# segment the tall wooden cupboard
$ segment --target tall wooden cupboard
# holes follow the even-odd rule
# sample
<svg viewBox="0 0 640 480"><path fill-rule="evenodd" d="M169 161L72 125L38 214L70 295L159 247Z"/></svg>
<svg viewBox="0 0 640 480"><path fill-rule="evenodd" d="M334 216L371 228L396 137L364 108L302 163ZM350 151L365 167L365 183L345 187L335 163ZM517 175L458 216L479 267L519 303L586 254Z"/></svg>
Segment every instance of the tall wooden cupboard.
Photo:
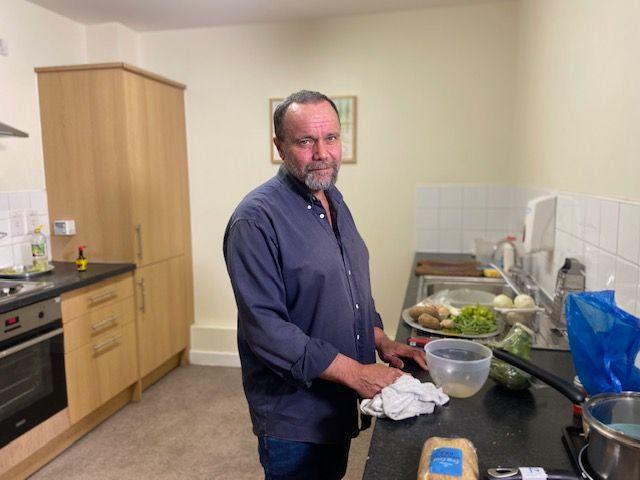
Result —
<svg viewBox="0 0 640 480"><path fill-rule="evenodd" d="M138 349L144 387L181 360L186 361L190 326L193 318L193 285L187 164L183 85L160 76L123 63L100 64L37 68L46 181L50 219L75 219L77 234L69 237L52 236L52 253L55 260L68 261L76 259L78 245L87 245L88 261L135 262L137 266L135 276Z"/></svg>

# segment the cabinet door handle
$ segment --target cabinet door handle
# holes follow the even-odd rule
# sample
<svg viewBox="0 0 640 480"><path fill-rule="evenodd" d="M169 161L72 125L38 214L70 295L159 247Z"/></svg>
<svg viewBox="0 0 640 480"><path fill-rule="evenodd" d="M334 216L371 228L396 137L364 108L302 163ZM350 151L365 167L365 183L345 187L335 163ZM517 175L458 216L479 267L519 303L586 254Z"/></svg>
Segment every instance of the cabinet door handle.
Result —
<svg viewBox="0 0 640 480"><path fill-rule="evenodd" d="M101 321L93 324L91 325L91 329L94 331L100 330L112 324L115 324L119 318L119 315L110 315L112 316L108 317Z"/></svg>
<svg viewBox="0 0 640 480"><path fill-rule="evenodd" d="M94 353L95 354L105 349L113 344L114 344L118 343L121 338L121 335L116 335L100 343L93 345L93 349Z"/></svg>
<svg viewBox="0 0 640 480"><path fill-rule="evenodd" d="M140 308L139 306L140 311L144 313L146 308L145 287L144 278L141 278L138 284L140 288L141 297Z"/></svg>
<svg viewBox="0 0 640 480"><path fill-rule="evenodd" d="M101 302L114 297L117 295L117 291L114 289L98 294L89 297L89 301L93 304Z"/></svg>
<svg viewBox="0 0 640 480"><path fill-rule="evenodd" d="M142 231L142 226L141 224L137 224L135 228L137 237L138 249L137 256L141 261L143 258L143 252Z"/></svg>

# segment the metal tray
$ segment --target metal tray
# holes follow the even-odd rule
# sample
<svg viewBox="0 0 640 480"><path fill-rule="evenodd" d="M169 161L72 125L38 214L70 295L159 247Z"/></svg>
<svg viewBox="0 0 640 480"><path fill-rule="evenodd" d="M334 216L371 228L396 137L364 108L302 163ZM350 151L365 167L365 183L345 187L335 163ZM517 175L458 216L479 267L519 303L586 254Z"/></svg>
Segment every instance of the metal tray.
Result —
<svg viewBox="0 0 640 480"><path fill-rule="evenodd" d="M490 338L501 334L505 329L505 323L501 318L496 318L497 328L495 331L483 334L464 334L450 333L439 330L430 329L422 326L411 318L409 314L410 309L409 308L402 311L402 318L407 324L416 329L422 331L445 337L452 337L472 339L477 339Z"/></svg>
<svg viewBox="0 0 640 480"><path fill-rule="evenodd" d="M47 274L54 270L54 266L50 264L47 269L43 270L34 271L24 270L24 269L20 271L15 268L17 267L11 267L0 269L0 278L11 279L27 279L36 277L42 275ZM14 270L14 272L8 271L12 269Z"/></svg>

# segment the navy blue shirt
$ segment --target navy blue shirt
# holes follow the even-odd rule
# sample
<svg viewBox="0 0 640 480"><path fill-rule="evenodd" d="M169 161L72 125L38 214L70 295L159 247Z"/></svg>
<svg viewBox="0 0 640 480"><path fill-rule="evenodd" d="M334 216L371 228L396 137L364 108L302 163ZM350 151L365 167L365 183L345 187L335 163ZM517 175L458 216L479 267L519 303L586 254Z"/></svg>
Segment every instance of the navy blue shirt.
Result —
<svg viewBox="0 0 640 480"><path fill-rule="evenodd" d="M247 195L233 213L225 232L224 253L238 308L238 345L245 391L255 435L265 434L284 439L320 443L340 443L358 435L357 393L342 385L318 378L340 352L366 365L375 362L374 326L383 327L371 294L368 250L339 191L334 186L325 191L330 206L333 222L333 228L322 205L306 187L281 167L277 175Z"/></svg>

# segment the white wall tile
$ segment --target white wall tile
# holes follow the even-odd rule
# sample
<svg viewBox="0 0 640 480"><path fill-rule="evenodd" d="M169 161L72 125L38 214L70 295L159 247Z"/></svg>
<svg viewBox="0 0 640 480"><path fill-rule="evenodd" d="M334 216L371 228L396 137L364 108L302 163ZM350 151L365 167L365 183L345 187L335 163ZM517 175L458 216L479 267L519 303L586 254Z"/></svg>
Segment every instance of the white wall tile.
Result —
<svg viewBox="0 0 640 480"><path fill-rule="evenodd" d="M47 197L45 190L38 190L29 192L30 200L30 208L36 211L39 215L43 215L48 214Z"/></svg>
<svg viewBox="0 0 640 480"><path fill-rule="evenodd" d="M586 197L586 204L585 221L584 232L584 239L588 242L594 245L599 245L600 219L600 199L593 197Z"/></svg>
<svg viewBox="0 0 640 480"><path fill-rule="evenodd" d="M416 211L416 229L438 229L438 214L439 210L436 208L417 208Z"/></svg>
<svg viewBox="0 0 640 480"><path fill-rule="evenodd" d="M422 186L417 188L416 193L416 207L423 208L427 207L436 208L439 206L439 186Z"/></svg>
<svg viewBox="0 0 640 480"><path fill-rule="evenodd" d="M7 212L10 210L9 203L9 194L6 192L0 192L0 212Z"/></svg>
<svg viewBox="0 0 640 480"><path fill-rule="evenodd" d="M603 250L600 249L598 259L598 273L596 281L596 290L614 289L615 284L616 266L616 257Z"/></svg>
<svg viewBox="0 0 640 480"><path fill-rule="evenodd" d="M636 295L636 305L635 316L639 318L640 318L640 285L638 285Z"/></svg>
<svg viewBox="0 0 640 480"><path fill-rule="evenodd" d="M446 185L440 187L439 192L439 208L461 208L463 205L463 187Z"/></svg>
<svg viewBox="0 0 640 480"><path fill-rule="evenodd" d="M13 249L11 245L6 246L0 246L0 268L8 267L13 265Z"/></svg>
<svg viewBox="0 0 640 480"><path fill-rule="evenodd" d="M462 208L442 208L439 210L438 221L438 226L440 230L462 230Z"/></svg>
<svg viewBox="0 0 640 480"><path fill-rule="evenodd" d="M587 196L583 195L574 195L575 204L574 207L575 232L575 236L582 240L586 240L585 236L586 222L587 200Z"/></svg>
<svg viewBox="0 0 640 480"><path fill-rule="evenodd" d="M514 207L510 209L510 216L511 218L509 228L516 237L521 240L522 238L522 233L524 228L526 209L525 207Z"/></svg>
<svg viewBox="0 0 640 480"><path fill-rule="evenodd" d="M485 235L486 235L487 240L491 241L495 243L499 241L504 240L510 233L507 229L503 229L501 230L487 230Z"/></svg>
<svg viewBox="0 0 640 480"><path fill-rule="evenodd" d="M439 232L439 252L454 253L462 253L462 234L461 230L445 230Z"/></svg>
<svg viewBox="0 0 640 480"><path fill-rule="evenodd" d="M416 235L417 251L426 252L439 252L439 236L437 230L417 230Z"/></svg>
<svg viewBox="0 0 640 480"><path fill-rule="evenodd" d="M463 192L463 206L466 208L482 208L486 207L487 199L487 186L465 186Z"/></svg>
<svg viewBox="0 0 640 480"><path fill-rule="evenodd" d="M508 231L510 226L511 220L511 212L509 208L487 208L487 230L503 230Z"/></svg>
<svg viewBox="0 0 640 480"><path fill-rule="evenodd" d="M485 234L484 230L463 230L462 235L462 253L475 253L475 238L485 238Z"/></svg>
<svg viewBox="0 0 640 480"><path fill-rule="evenodd" d="M618 228L619 204L617 201L601 200L600 229L599 246L611 253L616 253L617 249Z"/></svg>
<svg viewBox="0 0 640 480"><path fill-rule="evenodd" d="M586 286L586 290L599 290L597 278L598 274L598 264L599 252L600 252L598 248L586 242L585 247L585 263Z"/></svg>
<svg viewBox="0 0 640 480"><path fill-rule="evenodd" d="M619 218L619 225L617 249L617 255L638 265L640 254L640 204L620 203Z"/></svg>
<svg viewBox="0 0 640 480"><path fill-rule="evenodd" d="M12 241L11 231L10 226L10 219L0 219L0 236L3 236L3 238L0 238L0 246L4 246L11 245Z"/></svg>
<svg viewBox="0 0 640 480"><path fill-rule="evenodd" d="M9 200L9 207L11 211L20 210L25 210L30 208L30 198L28 192L12 192L8 194Z"/></svg>
<svg viewBox="0 0 640 480"><path fill-rule="evenodd" d="M511 188L506 186L501 186L495 185L489 187L487 193L487 207L492 208L509 208L511 205Z"/></svg>
<svg viewBox="0 0 640 480"><path fill-rule="evenodd" d="M463 212L462 223L462 228L468 230L484 230L486 227L486 209L480 208L465 208Z"/></svg>
<svg viewBox="0 0 640 480"><path fill-rule="evenodd" d="M616 265L615 292L616 303L619 307L632 314L635 314L637 289L639 281L639 270L637 266L622 259L618 258Z"/></svg>

